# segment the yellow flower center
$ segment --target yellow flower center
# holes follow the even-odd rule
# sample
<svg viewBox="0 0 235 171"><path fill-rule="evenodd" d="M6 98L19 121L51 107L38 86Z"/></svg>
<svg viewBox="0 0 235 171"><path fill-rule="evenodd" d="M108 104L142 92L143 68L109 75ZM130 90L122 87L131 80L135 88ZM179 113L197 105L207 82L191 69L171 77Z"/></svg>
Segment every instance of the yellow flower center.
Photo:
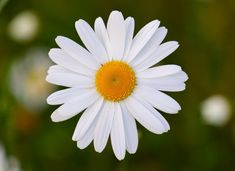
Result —
<svg viewBox="0 0 235 171"><path fill-rule="evenodd" d="M112 61L104 64L100 67L96 74L96 81L95 79L96 87L97 91L107 100L113 101L115 102L120 101L128 97L133 91L135 87L136 83L136 79L135 74L133 70L129 65L124 62L118 61Z"/></svg>

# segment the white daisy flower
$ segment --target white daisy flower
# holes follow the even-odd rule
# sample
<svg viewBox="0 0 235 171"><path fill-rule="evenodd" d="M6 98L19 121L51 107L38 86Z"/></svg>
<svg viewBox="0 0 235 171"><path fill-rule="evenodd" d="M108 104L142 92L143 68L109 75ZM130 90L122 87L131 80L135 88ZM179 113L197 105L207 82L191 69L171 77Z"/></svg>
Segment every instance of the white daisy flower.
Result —
<svg viewBox="0 0 235 171"><path fill-rule="evenodd" d="M16 41L21 42L26 42L30 41L35 38L39 31L40 26L40 22L38 16L32 11L24 11L15 16L13 19L9 24L8 29L8 33L11 38Z"/></svg>
<svg viewBox="0 0 235 171"><path fill-rule="evenodd" d="M216 126L223 126L228 122L231 117L231 109L230 104L226 97L225 97L221 95L213 95L202 102L201 107L201 111L202 117L206 124L207 123Z"/></svg>
<svg viewBox="0 0 235 171"><path fill-rule="evenodd" d="M172 114L176 113L181 109L179 104L173 99L161 91L181 91L185 89L185 82L188 78L185 72L182 71L180 66L174 65L167 65L152 67L166 57L178 48L178 42L171 41L161 44L167 33L166 27L159 27L160 22L157 20L152 21L142 28L133 39L135 20L131 17L124 19L122 13L118 11L114 11L110 14L106 27L101 17L95 19L94 31L86 21L80 19L75 24L76 29L87 50L68 38L60 36L56 37L56 42L60 48L54 48L50 50L49 56L57 65L51 66L48 71L47 81L54 84L69 88L55 92L46 99L49 105L62 105L52 113L51 117L54 122L58 122L66 120L85 110L79 120L72 138L80 149L85 149L93 140L95 149L98 153L103 151L110 135L112 147L116 157L120 160L124 159L126 150L130 153L135 153L138 145L138 137L135 119L147 129L156 134L162 134L170 129L169 124L159 112L158 110Z"/></svg>
<svg viewBox="0 0 235 171"><path fill-rule="evenodd" d="M44 109L46 105L45 100L49 93L53 92L55 90L55 86L47 83L44 79L47 74L48 67L53 63L48 59L47 52L44 48L37 47L29 50L26 54L23 59L18 60L14 61L14 62L11 68L10 75L9 83L11 90L11 92L15 97L18 102L23 104L25 107L31 111L39 111Z"/></svg>
<svg viewBox="0 0 235 171"><path fill-rule="evenodd" d="M1 143L0 144L0 171L21 171L21 169L19 161L16 157L12 156L10 156L8 157L5 152L5 150Z"/></svg>

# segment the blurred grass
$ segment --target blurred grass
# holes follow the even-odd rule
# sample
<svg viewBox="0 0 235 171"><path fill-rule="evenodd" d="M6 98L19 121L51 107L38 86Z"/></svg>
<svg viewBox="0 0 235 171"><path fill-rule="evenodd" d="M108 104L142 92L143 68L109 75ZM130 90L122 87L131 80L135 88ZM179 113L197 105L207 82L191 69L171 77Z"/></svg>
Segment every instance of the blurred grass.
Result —
<svg viewBox="0 0 235 171"><path fill-rule="evenodd" d="M233 110L235 103L235 82L234 75L235 53L234 49L235 45L235 1L231 0L181 0L175 1L165 0L139 0L133 1L129 0L111 1L99 0L101 1L55 0L46 1L26 0L18 1L10 0L3 9L0 5L0 84L0 141L5 145L8 155L15 155L20 161L23 170L27 171L48 170L104 170L169 171L173 170L186 171L206 171L235 170L235 121L233 116L227 125L220 127L209 126L204 123L200 115L200 103L206 98L214 94L222 94L230 100ZM71 139L72 134L79 116L62 123L52 123L49 116L55 107L46 106L42 111L29 111L20 102L16 100L9 87L10 69L14 60L23 59L28 50L34 47L45 46L49 49L56 46L54 39L57 35L63 35L81 43L74 27L74 22L80 18L86 19L92 26L96 17L101 16L106 20L110 12L116 9L121 10L125 17L134 16L136 23L136 31L148 22L154 19L159 19L162 25L167 27L169 31L166 40L178 40L181 48L161 63L169 64L174 63L181 65L189 76L186 91L178 93L169 93L182 105L182 110L179 115L164 115L171 125L171 132L159 136L152 134L138 125L141 134L138 151L135 155L127 155L124 161L117 161L109 144L102 154L95 153L92 144L86 150L79 150ZM25 10L32 10L40 19L40 31L34 39L28 42L16 42L9 37L8 26L11 20L18 14ZM1 4L7 1L1 0Z"/></svg>
<svg viewBox="0 0 235 171"><path fill-rule="evenodd" d="M0 3L0 13L4 7L8 1L9 0L1 0Z"/></svg>

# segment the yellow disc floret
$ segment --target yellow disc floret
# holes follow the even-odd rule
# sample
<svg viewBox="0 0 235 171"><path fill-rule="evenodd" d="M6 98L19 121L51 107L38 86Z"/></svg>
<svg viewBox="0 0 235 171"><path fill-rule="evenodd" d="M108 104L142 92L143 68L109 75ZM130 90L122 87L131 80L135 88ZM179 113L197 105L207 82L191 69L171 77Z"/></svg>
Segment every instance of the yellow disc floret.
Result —
<svg viewBox="0 0 235 171"><path fill-rule="evenodd" d="M96 74L96 81L95 79L96 87L97 91L107 100L113 101L115 102L123 100L129 96L133 91L135 87L136 83L136 79L135 74L133 70L127 63L119 61L111 61L102 65Z"/></svg>

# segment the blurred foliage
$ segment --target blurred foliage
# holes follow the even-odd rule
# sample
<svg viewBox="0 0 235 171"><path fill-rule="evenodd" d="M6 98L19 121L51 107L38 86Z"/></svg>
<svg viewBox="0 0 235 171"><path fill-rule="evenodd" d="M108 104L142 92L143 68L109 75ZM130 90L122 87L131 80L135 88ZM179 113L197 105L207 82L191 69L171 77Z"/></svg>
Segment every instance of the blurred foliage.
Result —
<svg viewBox="0 0 235 171"><path fill-rule="evenodd" d="M234 77L235 69L235 32L235 0L178 0L174 1L166 0L114 0L110 1L102 0L97 1L93 0L23 0L19 1L9 0L0 12L0 141L6 148L7 154L16 156L19 160L23 171L96 170L104 170L167 171L175 170L186 171L208 171L235 170L235 123L234 115L224 127L210 126L203 122L200 112L200 104L206 98L214 94L221 94L228 98L233 109L235 105L235 81ZM186 91L179 93L170 93L182 105L182 111L177 115L164 115L171 125L171 131L160 136L152 134L138 125L140 135L139 147L137 153L133 155L127 155L124 161L118 161L113 154L110 143L102 154L95 153L92 144L85 150L77 150L76 143L71 140L72 134L79 116L62 123L52 123L49 116L55 107L45 105L42 110L29 110L15 97L9 85L11 65L17 60L23 60L26 53L32 48L43 46L48 50L56 45L54 40L57 35L63 35L81 43L74 27L74 22L80 18L88 21L92 26L96 17L101 16L106 20L110 12L116 9L122 11L125 17L134 16L136 23L136 31L148 22L154 19L159 19L162 25L167 27L169 31L166 40L177 40L180 44L180 48L163 62L168 64L175 63L181 65L189 76ZM38 33L32 40L24 42L17 42L9 36L9 24L16 15L27 10L31 10L38 16L40 25Z"/></svg>

